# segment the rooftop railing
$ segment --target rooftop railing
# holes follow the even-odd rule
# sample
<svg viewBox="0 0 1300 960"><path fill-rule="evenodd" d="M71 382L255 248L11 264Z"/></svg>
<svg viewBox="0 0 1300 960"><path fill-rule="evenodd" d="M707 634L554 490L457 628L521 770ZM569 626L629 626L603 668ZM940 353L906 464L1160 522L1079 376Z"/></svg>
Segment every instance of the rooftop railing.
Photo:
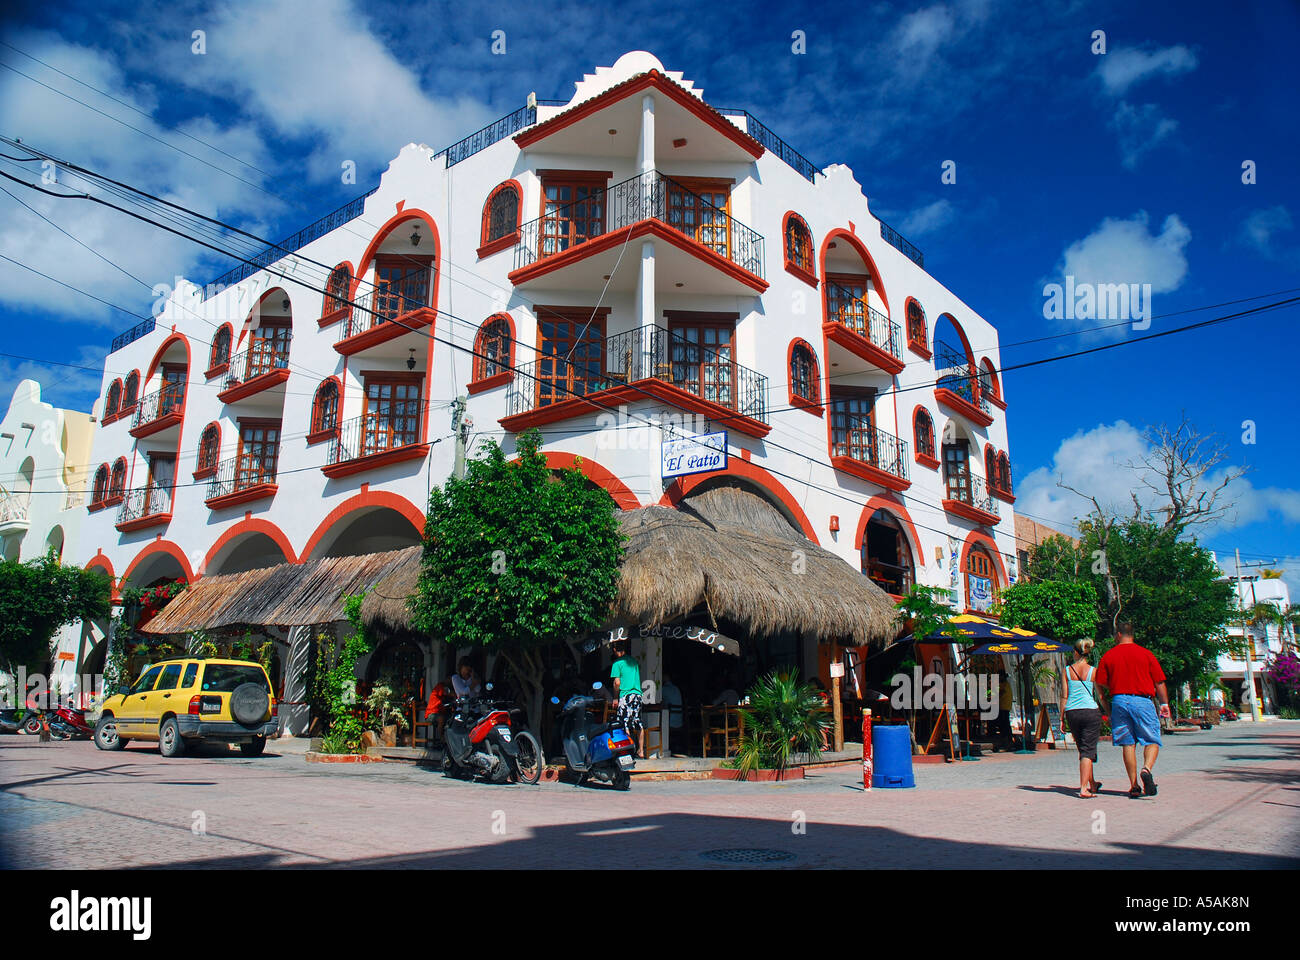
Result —
<svg viewBox="0 0 1300 960"><path fill-rule="evenodd" d="M156 328L156 319L150 318L114 338L109 352L112 353L150 333Z"/></svg>
<svg viewBox="0 0 1300 960"><path fill-rule="evenodd" d="M814 182L816 168L814 164L775 134L746 110L718 108L718 112L726 116L745 118L745 131L771 152L810 182Z"/></svg>
<svg viewBox="0 0 1300 960"><path fill-rule="evenodd" d="M914 245L882 220L880 223L881 237L905 255L924 270L924 258L922 252Z"/></svg>

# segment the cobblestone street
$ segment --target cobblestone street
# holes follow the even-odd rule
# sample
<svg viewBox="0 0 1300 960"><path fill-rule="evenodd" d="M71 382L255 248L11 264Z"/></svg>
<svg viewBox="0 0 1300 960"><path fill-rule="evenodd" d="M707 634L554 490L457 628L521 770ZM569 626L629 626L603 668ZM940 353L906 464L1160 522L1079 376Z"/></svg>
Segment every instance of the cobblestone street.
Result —
<svg viewBox="0 0 1300 960"><path fill-rule="evenodd" d="M979 762L915 766L917 789L863 791L857 766L835 768L786 784L745 784L717 781L635 782L629 793L561 784L498 787L451 781L432 771L405 764L308 764L299 753L277 752L273 743L261 759L214 753L166 761L151 746L135 745L120 753L101 753L89 742L41 744L26 735L0 738L0 817L5 865L62 868L170 867L601 867L693 868L760 861L778 867L1024 867L1260 869L1300 866L1300 722L1276 721L1261 724L1239 723L1169 737L1156 770L1160 794L1140 801L1129 801L1118 749L1103 743L1099 773L1105 784L1098 800L1078 799L1076 753L1040 750L1035 756L995 755Z"/></svg>

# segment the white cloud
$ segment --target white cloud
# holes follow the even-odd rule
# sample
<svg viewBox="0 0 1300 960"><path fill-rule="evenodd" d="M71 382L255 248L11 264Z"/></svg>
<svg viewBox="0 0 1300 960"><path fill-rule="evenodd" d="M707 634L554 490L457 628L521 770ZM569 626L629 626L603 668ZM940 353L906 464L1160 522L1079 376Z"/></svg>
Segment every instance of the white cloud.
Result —
<svg viewBox="0 0 1300 960"><path fill-rule="evenodd" d="M1147 79L1157 76L1171 77L1189 72L1197 67L1198 62L1194 52L1182 44L1148 51L1135 48L1122 48L1113 50L1099 57L1096 73L1107 93L1120 97L1131 87Z"/></svg>
<svg viewBox="0 0 1300 960"><path fill-rule="evenodd" d="M41 384L42 400L57 407L89 412L98 394L102 379L98 370L102 368L106 351L105 347L92 345L79 347L75 353L55 352L68 366L49 365L0 357L0 402L7 402L21 380L30 379Z"/></svg>
<svg viewBox="0 0 1300 960"><path fill-rule="evenodd" d="M910 236L923 236L938 230L950 223L955 215L955 209L949 200L941 198L908 214L901 224L901 229L904 234Z"/></svg>
<svg viewBox="0 0 1300 960"><path fill-rule="evenodd" d="M1277 256L1278 252L1272 244L1276 234L1293 229L1293 219L1285 206L1279 205L1273 207L1260 209L1251 212L1242 223L1240 234L1243 241L1266 257L1271 259Z"/></svg>
<svg viewBox="0 0 1300 960"><path fill-rule="evenodd" d="M1124 168L1133 170L1142 156L1170 137L1177 130L1178 122L1165 116L1156 104L1146 104L1136 107L1123 100L1118 105L1111 121L1111 127L1116 133Z"/></svg>

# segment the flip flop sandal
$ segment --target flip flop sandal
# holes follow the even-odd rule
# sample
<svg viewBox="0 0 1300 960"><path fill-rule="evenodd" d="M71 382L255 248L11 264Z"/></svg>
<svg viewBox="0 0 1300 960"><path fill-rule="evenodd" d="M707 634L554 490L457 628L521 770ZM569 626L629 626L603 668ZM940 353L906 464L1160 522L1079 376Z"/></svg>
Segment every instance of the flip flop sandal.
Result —
<svg viewBox="0 0 1300 960"><path fill-rule="evenodd" d="M1141 799L1143 796L1143 791L1142 787L1134 787L1129 790L1127 794L1130 799Z"/></svg>
<svg viewBox="0 0 1300 960"><path fill-rule="evenodd" d="M1091 799L1096 797L1096 793L1086 793L1080 792L1078 795L1079 798L1086 799Z"/></svg>
<svg viewBox="0 0 1300 960"><path fill-rule="evenodd" d="M1150 771L1144 768L1140 773L1140 775L1146 796L1156 796L1157 792L1157 786Z"/></svg>

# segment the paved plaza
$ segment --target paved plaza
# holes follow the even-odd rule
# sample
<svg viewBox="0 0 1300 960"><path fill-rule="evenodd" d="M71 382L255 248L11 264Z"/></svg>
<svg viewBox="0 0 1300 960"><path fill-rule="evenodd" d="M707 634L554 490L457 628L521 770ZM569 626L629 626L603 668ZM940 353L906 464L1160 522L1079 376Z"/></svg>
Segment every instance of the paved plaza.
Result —
<svg viewBox="0 0 1300 960"><path fill-rule="evenodd" d="M404 763L314 764L273 742L259 759L214 751L167 761L147 744L105 754L88 742L42 744L27 736L0 737L0 828L4 865L62 868L174 867L602 867L688 868L757 865L802 868L832 867L1021 868L1027 867L1268 869L1300 867L1300 721L1242 722L1170 736L1156 770L1158 797L1129 800L1118 749L1103 743L1098 775L1105 782L1099 799L1078 799L1076 753L1042 750L1032 756L998 754L976 762L915 765L916 789L863 791L859 766L821 769L804 780L779 784L712 781L635 782L629 792L559 783L495 786L447 780L440 773Z"/></svg>

